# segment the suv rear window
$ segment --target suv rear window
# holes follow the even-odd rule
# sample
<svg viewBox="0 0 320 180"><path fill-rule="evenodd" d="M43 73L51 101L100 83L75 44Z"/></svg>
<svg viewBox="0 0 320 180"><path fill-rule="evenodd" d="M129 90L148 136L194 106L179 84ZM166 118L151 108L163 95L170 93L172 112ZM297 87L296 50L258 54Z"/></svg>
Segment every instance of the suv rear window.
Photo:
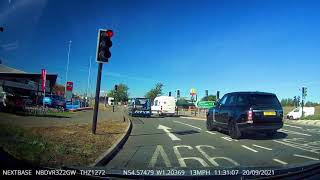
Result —
<svg viewBox="0 0 320 180"><path fill-rule="evenodd" d="M281 108L281 105L278 100L276 96L274 95L253 95L251 96L252 104L252 105L256 106L269 107Z"/></svg>

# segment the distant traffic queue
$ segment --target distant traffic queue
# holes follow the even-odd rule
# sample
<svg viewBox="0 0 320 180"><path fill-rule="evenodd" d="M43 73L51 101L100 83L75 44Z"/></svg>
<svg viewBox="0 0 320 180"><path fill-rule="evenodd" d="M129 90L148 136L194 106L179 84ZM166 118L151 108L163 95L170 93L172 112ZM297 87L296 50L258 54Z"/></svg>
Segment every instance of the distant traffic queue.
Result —
<svg viewBox="0 0 320 180"><path fill-rule="evenodd" d="M147 98L131 98L133 99L129 99L128 110L129 115L132 116L136 116L151 117L151 99Z"/></svg>

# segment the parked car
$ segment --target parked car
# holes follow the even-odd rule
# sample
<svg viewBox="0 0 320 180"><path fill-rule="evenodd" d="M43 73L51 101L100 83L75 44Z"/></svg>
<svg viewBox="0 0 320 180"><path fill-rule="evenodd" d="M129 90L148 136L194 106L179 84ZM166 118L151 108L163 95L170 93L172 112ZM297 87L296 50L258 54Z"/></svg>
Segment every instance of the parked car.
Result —
<svg viewBox="0 0 320 180"><path fill-rule="evenodd" d="M227 130L232 139L239 139L243 133L248 132L264 132L269 136L273 136L277 131L279 129L283 127L283 110L281 105L278 99L275 94L271 93L257 92L233 92L225 95L217 102L215 107L210 109L207 114L207 119L206 124L208 130Z"/></svg>
<svg viewBox="0 0 320 180"><path fill-rule="evenodd" d="M51 106L54 108L61 108L66 109L66 99L64 97L60 96L52 96L52 102Z"/></svg>
<svg viewBox="0 0 320 180"><path fill-rule="evenodd" d="M299 108L296 108L288 113L287 115L287 119L293 120L296 119L300 119L302 116L302 107L297 107ZM315 107L305 107L303 108L304 116L307 116L314 115L315 111Z"/></svg>
<svg viewBox="0 0 320 180"><path fill-rule="evenodd" d="M152 114L163 115L174 115L176 111L176 99L174 97L168 96L159 96L154 99L153 104L151 108L152 112Z"/></svg>

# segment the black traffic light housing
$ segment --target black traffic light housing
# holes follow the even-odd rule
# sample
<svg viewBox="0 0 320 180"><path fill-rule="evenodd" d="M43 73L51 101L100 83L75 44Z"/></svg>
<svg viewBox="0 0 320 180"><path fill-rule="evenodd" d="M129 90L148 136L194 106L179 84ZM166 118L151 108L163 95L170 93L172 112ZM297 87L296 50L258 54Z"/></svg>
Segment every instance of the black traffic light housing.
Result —
<svg viewBox="0 0 320 180"><path fill-rule="evenodd" d="M171 90L169 93L169 96L171 96Z"/></svg>
<svg viewBox="0 0 320 180"><path fill-rule="evenodd" d="M115 85L114 88L116 92L118 89L118 85Z"/></svg>
<svg viewBox="0 0 320 180"><path fill-rule="evenodd" d="M177 98L180 98L180 90L178 88L177 93Z"/></svg>
<svg viewBox="0 0 320 180"><path fill-rule="evenodd" d="M97 55L97 62L104 63L108 62L111 55L110 48L112 47L112 43L111 38L113 35L113 31L111 30L101 30L100 28L98 35L98 45L97 50L98 48Z"/></svg>

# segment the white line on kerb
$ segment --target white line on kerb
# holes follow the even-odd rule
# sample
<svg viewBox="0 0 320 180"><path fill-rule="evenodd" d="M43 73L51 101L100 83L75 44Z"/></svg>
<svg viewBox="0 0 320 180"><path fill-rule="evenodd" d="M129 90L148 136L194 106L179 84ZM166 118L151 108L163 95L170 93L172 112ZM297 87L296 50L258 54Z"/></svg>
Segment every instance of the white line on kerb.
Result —
<svg viewBox="0 0 320 180"><path fill-rule="evenodd" d="M177 121L172 121L174 122L186 125L197 129L202 130L201 128L188 124Z"/></svg>
<svg viewBox="0 0 320 180"><path fill-rule="evenodd" d="M210 131L206 131L207 133L215 135L216 133Z"/></svg>
<svg viewBox="0 0 320 180"><path fill-rule="evenodd" d="M285 124L283 125L285 126L292 127L302 129L302 127L296 126Z"/></svg>
<svg viewBox="0 0 320 180"><path fill-rule="evenodd" d="M300 157L313 160L319 160L319 159L307 156L299 155L300 154L295 154L292 156Z"/></svg>
<svg viewBox="0 0 320 180"><path fill-rule="evenodd" d="M264 149L272 151L271 150L273 149L265 147L253 144L253 146L258 147Z"/></svg>
<svg viewBox="0 0 320 180"><path fill-rule="evenodd" d="M278 159L272 159L275 161L281 164L286 165L289 163L282 161Z"/></svg>
<svg viewBox="0 0 320 180"><path fill-rule="evenodd" d="M256 150L251 148L244 145L241 145L242 147L254 152L259 152Z"/></svg>

